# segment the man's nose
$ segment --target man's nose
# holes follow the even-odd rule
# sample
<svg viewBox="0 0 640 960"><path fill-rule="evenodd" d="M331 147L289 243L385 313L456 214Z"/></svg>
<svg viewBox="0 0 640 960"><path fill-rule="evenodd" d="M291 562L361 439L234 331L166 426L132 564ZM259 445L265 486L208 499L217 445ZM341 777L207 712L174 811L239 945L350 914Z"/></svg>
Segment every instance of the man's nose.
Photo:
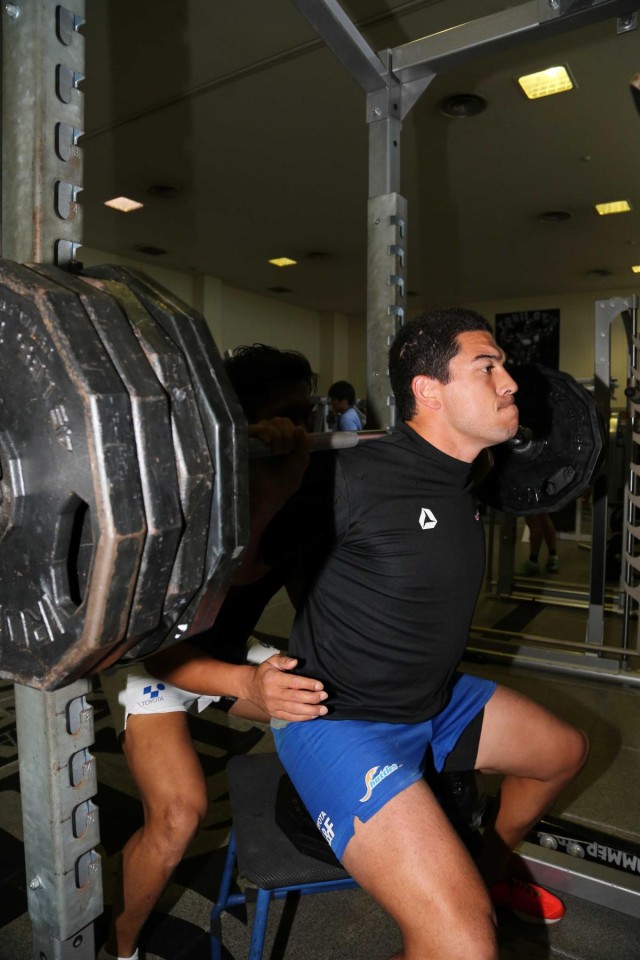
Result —
<svg viewBox="0 0 640 960"><path fill-rule="evenodd" d="M503 377L499 386L499 392L501 395L514 394L518 391L518 386L506 369L503 369Z"/></svg>

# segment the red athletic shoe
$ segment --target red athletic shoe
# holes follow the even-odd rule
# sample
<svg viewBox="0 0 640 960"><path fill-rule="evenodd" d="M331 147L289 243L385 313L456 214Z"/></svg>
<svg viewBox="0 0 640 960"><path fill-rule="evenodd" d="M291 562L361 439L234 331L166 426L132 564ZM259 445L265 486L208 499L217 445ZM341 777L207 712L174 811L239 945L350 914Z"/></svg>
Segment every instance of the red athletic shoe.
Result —
<svg viewBox="0 0 640 960"><path fill-rule="evenodd" d="M489 893L491 899L495 906L508 908L523 921L538 924L552 924L561 920L565 913L565 907L561 900L547 890L537 885L515 878L506 882L497 884L490 888Z"/></svg>

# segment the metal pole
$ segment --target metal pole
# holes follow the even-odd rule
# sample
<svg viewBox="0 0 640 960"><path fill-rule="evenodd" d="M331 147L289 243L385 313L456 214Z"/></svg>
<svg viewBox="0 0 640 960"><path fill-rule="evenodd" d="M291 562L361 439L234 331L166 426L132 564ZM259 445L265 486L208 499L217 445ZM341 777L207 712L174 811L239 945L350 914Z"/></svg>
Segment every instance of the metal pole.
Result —
<svg viewBox="0 0 640 960"><path fill-rule="evenodd" d="M95 953L93 922L103 911L100 858L93 848L99 841L97 809L91 798L97 791L95 761L88 749L93 741L93 710L84 697L91 689L90 681L82 680L51 694L20 685L15 686L16 716L29 914L32 920L33 960L93 960Z"/></svg>
<svg viewBox="0 0 640 960"><path fill-rule="evenodd" d="M81 238L81 211L77 200L82 187L82 155L77 142L83 131L83 97L78 87L84 75L84 41L79 31L84 21L85 0L70 0L66 6L51 0L24 0L3 4L2 255L8 259L72 267ZM102 911L100 858L93 848L99 840L97 810L90 797L96 793L95 762L87 749L93 740L92 710L85 698L91 687L88 680L81 680L51 694L16 684L15 690L25 854L34 960L94 960L93 921Z"/></svg>
<svg viewBox="0 0 640 960"><path fill-rule="evenodd" d="M23 2L3 4L3 139L2 256L21 262L31 261L69 266L81 241L81 209L77 201L82 187L82 155L77 142L83 131L83 96L78 88L84 74L84 40L78 31L84 20L84 0L72 0L73 11L48 0L23 0Z"/></svg>
<svg viewBox="0 0 640 960"><path fill-rule="evenodd" d="M640 462L638 451L638 413L640 409L640 342L638 338L638 299L635 295L631 300L631 305L624 317L629 343L628 383L626 391L629 415L627 452L629 458L627 487L625 491L625 521L623 567L621 580L624 592L623 611L623 648L628 650L628 645L632 607L636 607L640 598L638 587L638 565L636 544L640 536L638 517L640 505L639 482ZM636 649L640 638L636 635Z"/></svg>
<svg viewBox="0 0 640 960"><path fill-rule="evenodd" d="M604 469L593 483L590 594L586 641L594 646L603 644L604 632L605 566L608 521L609 479ZM595 360L594 393L608 432L610 416L610 346L611 324L621 313L632 308L634 298L613 298L595 302Z"/></svg>

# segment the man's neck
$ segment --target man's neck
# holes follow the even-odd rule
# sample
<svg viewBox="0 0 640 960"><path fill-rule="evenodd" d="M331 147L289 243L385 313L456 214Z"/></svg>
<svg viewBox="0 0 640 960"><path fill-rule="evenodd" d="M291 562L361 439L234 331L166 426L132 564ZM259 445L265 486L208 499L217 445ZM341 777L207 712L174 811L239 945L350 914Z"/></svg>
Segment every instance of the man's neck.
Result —
<svg viewBox="0 0 640 960"><path fill-rule="evenodd" d="M467 463L473 462L484 447L475 442L472 443L469 439L460 435L438 430L432 423L425 423L420 417L404 421L406 425L412 429L420 436L434 447L449 456Z"/></svg>

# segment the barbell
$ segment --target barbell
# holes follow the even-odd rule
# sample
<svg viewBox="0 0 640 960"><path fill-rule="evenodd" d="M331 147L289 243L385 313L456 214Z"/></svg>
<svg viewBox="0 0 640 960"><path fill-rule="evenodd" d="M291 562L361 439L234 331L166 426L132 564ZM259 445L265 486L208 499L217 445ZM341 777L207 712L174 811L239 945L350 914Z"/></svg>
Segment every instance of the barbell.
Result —
<svg viewBox="0 0 640 960"><path fill-rule="evenodd" d="M474 492L482 502L506 513L529 515L556 512L575 500L587 489L603 460L605 431L599 408L591 395L567 373L535 364L509 367L509 372L518 385L515 401L519 411L520 425L514 438L487 450L476 464L477 481ZM343 449L384 436L386 431L344 432L311 434L310 447L312 452ZM269 449L258 440L249 440L250 459L269 456Z"/></svg>
<svg viewBox="0 0 640 960"><path fill-rule="evenodd" d="M247 424L204 318L144 275L115 265L89 269L80 277L43 265L22 265L0 260L0 677L49 691L123 660L141 659L214 620L248 540L248 460L268 452L248 439ZM524 430L513 443L494 448L495 463L478 487L479 496L491 506L517 513L551 512L576 498L588 485L602 457L604 437L595 401L567 375L538 368L537 372L513 371ZM385 434L373 431L355 434L328 433L311 436L312 450L351 446Z"/></svg>

